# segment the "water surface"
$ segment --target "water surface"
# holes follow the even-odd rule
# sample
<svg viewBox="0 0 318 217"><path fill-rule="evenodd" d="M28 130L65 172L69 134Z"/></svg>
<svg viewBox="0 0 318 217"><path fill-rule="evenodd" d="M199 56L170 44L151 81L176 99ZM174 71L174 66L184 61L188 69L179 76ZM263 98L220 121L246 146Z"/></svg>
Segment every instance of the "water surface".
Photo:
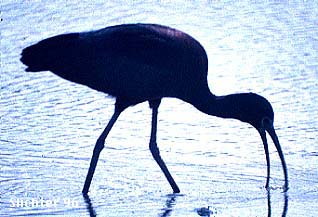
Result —
<svg viewBox="0 0 318 217"><path fill-rule="evenodd" d="M318 216L318 144L317 139L318 95L318 31L317 27L318 7L315 1L287 1L259 3L228 1L177 1L115 2L95 1L91 3L72 1L10 1L1 2L1 69L0 86L1 90L0 107L1 120L0 143L0 216L24 216L28 215L57 216L168 216L198 216L197 212L200 208L210 206L211 216ZM246 124L233 120L224 120L202 114L190 105L175 99L164 99L159 111L158 142L162 156L179 186L182 194L173 195L169 185L148 150L150 130L151 112L146 103L129 108L122 114L106 141L106 149L102 152L90 190L89 198L83 198L81 191L95 142L112 115L114 99L86 87L65 81L48 72L36 73L24 73L25 66L19 61L21 49L45 38L62 33L93 30L116 24L138 22L164 24L185 31L199 40L206 49L209 57L209 84L212 91L218 95L241 92L256 92L266 97L273 105L275 112L275 125L287 162L290 180L290 189L287 194L282 193L283 177L279 159L272 143L270 149L272 165L271 193L265 191L266 165L262 143L256 130Z"/></svg>

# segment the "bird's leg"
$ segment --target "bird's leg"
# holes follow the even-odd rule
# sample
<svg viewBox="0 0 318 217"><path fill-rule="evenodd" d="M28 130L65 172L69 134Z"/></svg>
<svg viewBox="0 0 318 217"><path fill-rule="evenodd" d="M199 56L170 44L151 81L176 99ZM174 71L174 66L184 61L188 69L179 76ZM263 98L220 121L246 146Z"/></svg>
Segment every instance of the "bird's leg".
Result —
<svg viewBox="0 0 318 217"><path fill-rule="evenodd" d="M118 118L122 111L115 108L115 111L109 122L104 130L97 140L96 144L93 151L93 155L91 160L90 165L86 178L85 183L83 188L82 193L86 195L87 194L93 177L97 163L100 153L104 147L105 140L107 136L114 124Z"/></svg>
<svg viewBox="0 0 318 217"><path fill-rule="evenodd" d="M171 175L167 167L162 159L160 155L160 152L157 146L156 140L157 128L157 124L158 108L160 104L161 100L152 100L154 101L149 101L150 106L152 109L152 124L150 142L149 147L153 157L157 163L160 167L167 179L169 183L172 188L174 193L178 193L180 192L179 188Z"/></svg>

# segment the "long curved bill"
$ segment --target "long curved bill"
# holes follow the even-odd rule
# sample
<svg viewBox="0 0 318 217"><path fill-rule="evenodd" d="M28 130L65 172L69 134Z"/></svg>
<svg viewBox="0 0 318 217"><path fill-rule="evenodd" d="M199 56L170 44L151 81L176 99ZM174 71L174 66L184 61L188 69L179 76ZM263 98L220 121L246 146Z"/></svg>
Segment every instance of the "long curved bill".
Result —
<svg viewBox="0 0 318 217"><path fill-rule="evenodd" d="M265 154L266 154L267 170L267 176L265 188L268 189L269 185L270 171L270 162L268 146L266 135L266 130L268 133L271 137L279 155L283 169L285 181L284 187L283 188L285 193L288 189L288 179L287 168L283 153L277 136L275 130L273 126L267 126L266 128L262 129L259 130L264 146Z"/></svg>

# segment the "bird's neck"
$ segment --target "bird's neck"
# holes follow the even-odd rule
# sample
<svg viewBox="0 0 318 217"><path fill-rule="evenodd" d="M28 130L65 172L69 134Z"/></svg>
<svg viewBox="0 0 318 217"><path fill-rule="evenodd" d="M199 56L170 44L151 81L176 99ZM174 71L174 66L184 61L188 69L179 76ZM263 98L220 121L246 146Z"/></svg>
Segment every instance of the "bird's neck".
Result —
<svg viewBox="0 0 318 217"><path fill-rule="evenodd" d="M200 97L200 100L199 100L192 104L197 108L197 109L206 114L222 118L229 118L240 119L240 115L237 109L236 94L220 96L213 95L213 94L209 92L208 94L205 94L205 97Z"/></svg>

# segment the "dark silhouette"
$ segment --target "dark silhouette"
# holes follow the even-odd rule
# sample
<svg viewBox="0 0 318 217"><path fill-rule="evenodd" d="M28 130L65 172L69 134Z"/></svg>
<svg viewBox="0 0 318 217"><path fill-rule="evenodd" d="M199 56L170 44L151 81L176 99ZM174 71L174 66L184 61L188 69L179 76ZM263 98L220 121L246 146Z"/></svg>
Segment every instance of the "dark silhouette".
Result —
<svg viewBox="0 0 318 217"><path fill-rule="evenodd" d="M148 100L152 113L152 125L150 142L149 146L151 153L165 175L175 193L180 192L179 188L172 177L160 155L156 140L158 108L163 97L174 97L191 104L199 110L207 114L223 118L233 118L250 124L256 128L260 134L263 141L267 164L267 178L265 187L268 188L270 175L270 162L266 134L266 130L271 137L277 149L283 168L285 181L284 190L288 190L287 168L278 138L273 127L274 113L270 103L263 97L253 93L247 93L217 96L210 92L207 81L208 61L206 53L200 43L190 36L178 30L156 24L129 24L109 27L96 31L58 35L44 40L23 50L21 61L27 66L26 71L35 72L48 70L63 78L109 94L116 98L114 114L105 129L97 140L83 190L84 195L88 193L90 185L100 153L104 147L105 139L119 116L126 108Z"/></svg>

